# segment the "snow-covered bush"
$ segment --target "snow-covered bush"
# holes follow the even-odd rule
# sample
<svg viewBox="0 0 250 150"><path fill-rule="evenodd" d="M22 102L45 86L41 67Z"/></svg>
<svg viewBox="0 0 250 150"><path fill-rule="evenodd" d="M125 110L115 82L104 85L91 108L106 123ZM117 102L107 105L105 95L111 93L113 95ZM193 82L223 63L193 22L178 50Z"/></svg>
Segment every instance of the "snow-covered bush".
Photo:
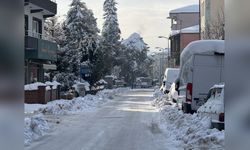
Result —
<svg viewBox="0 0 250 150"><path fill-rule="evenodd" d="M61 88L62 91L66 91L74 85L75 81L76 79L77 81L77 77L72 73L59 73L55 75L54 80L58 81L57 82L61 83L62 87Z"/></svg>

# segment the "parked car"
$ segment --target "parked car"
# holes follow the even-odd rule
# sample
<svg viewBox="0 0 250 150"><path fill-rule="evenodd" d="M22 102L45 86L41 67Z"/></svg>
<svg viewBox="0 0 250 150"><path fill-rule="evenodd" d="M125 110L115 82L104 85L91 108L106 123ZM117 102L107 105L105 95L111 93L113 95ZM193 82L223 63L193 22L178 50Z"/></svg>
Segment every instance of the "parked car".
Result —
<svg viewBox="0 0 250 150"><path fill-rule="evenodd" d="M224 82L224 40L200 40L191 43L185 48L181 54L181 64L180 68L179 79L180 79L178 92L180 97L182 97L182 108L185 113L192 113L197 111L199 107L203 105L206 102L207 92L211 86L215 85L213 84Z"/></svg>
<svg viewBox="0 0 250 150"><path fill-rule="evenodd" d="M153 80L149 77L140 77L136 78L136 87L139 88L149 88L153 86Z"/></svg>
<svg viewBox="0 0 250 150"><path fill-rule="evenodd" d="M168 96L168 100L173 102L176 103L177 103L179 97L178 92L178 85L179 79L177 78L172 84L169 90Z"/></svg>
<svg viewBox="0 0 250 150"><path fill-rule="evenodd" d="M165 71L163 82L162 87L162 92L163 90L164 94L168 94L170 90L172 84L177 78L179 73L179 69L177 68L167 68Z"/></svg>
<svg viewBox="0 0 250 150"><path fill-rule="evenodd" d="M207 99L208 99L206 103L200 107L197 111L199 116L204 117L209 117L211 120L211 126L212 128L216 128L220 130L223 130L224 128L224 84L217 84L219 85L214 85L209 91Z"/></svg>
<svg viewBox="0 0 250 150"><path fill-rule="evenodd" d="M78 82L72 86L74 89L76 93L77 98L79 96L84 97L89 90L90 92L90 84L89 83L85 81L86 82Z"/></svg>
<svg viewBox="0 0 250 150"><path fill-rule="evenodd" d="M118 80L118 79L113 82L115 82L114 85L115 88L121 87L125 87L126 85L125 81L122 79L123 80Z"/></svg>

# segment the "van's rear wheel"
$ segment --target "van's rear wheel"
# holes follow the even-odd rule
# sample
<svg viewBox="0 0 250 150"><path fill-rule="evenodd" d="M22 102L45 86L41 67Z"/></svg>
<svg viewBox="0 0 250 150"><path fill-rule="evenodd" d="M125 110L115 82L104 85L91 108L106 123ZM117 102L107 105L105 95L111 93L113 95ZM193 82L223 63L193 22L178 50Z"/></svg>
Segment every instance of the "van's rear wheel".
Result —
<svg viewBox="0 0 250 150"><path fill-rule="evenodd" d="M191 106L191 104L183 103L182 105L182 109L184 113L192 113Z"/></svg>

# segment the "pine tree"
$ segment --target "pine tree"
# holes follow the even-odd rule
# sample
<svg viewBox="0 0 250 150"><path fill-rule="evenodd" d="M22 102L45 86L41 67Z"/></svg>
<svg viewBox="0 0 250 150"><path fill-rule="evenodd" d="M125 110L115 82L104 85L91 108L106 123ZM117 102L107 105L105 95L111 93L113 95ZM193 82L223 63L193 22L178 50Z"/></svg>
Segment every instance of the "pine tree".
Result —
<svg viewBox="0 0 250 150"><path fill-rule="evenodd" d="M71 7L69 11L68 10L67 18L65 22L65 30L66 40L68 44L64 48L66 52L66 60L69 64L69 71L75 73L75 75L79 75L80 66L82 63L91 65L95 59L95 54L97 53L98 41L98 36L99 30L97 27L96 18L94 18L94 16L93 11L88 9L85 3L80 0L73 0L71 4Z"/></svg>
<svg viewBox="0 0 250 150"><path fill-rule="evenodd" d="M120 36L121 32L119 27L117 15L117 10L116 6L117 4L115 0L105 0L103 8L104 12L104 23L102 33L102 35L105 41L106 42L112 45L116 45L119 41L120 40Z"/></svg>
<svg viewBox="0 0 250 150"><path fill-rule="evenodd" d="M124 80L131 85L135 82L136 77L148 76L150 74L149 73L148 69L152 62L149 59L147 55L148 48L142 37L138 34L137 33L133 33L129 38L123 41L122 40L123 50L123 58L120 63L122 69L121 76L122 76L126 79Z"/></svg>
<svg viewBox="0 0 250 150"><path fill-rule="evenodd" d="M120 41L120 36L121 32L119 26L117 15L117 10L116 6L117 4L115 0L105 0L103 7L104 13L104 22L102 32L102 47L104 58L104 63L103 74L111 74L113 67L114 66L118 65L119 61L119 60L116 59L119 58L121 53L120 54L121 48Z"/></svg>
<svg viewBox="0 0 250 150"><path fill-rule="evenodd" d="M73 0L70 6L66 19L62 25L65 37L64 44L66 45L62 45L59 59L58 66L60 72L57 76L57 80L62 80L64 84L68 87L72 86L74 80L80 79L80 70L81 66L86 65L91 69L93 73L98 73L97 65L100 61L100 46L100 38L98 34L100 32L97 26L96 19L93 14L92 10L88 9L85 3L80 0ZM95 77L90 79L92 83L99 79L99 76L92 76Z"/></svg>

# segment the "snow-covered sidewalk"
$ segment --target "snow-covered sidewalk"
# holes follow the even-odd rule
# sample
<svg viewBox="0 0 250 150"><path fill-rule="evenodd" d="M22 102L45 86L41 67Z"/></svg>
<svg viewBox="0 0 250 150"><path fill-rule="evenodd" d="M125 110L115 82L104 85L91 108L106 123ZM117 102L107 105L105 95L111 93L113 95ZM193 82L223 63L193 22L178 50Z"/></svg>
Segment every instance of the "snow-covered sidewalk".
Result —
<svg viewBox="0 0 250 150"><path fill-rule="evenodd" d="M194 150L207 149L205 150L214 149L219 150L224 148L225 144L224 139L224 131L220 131L216 129L210 129L210 118L202 118L195 114L185 114L180 110L176 107L175 103L169 102L168 103L167 98L158 92L154 96L155 99L152 104L158 108L160 112L160 118L158 122L161 129L167 137L171 138L174 143L180 143L177 145L182 145L183 149L190 149Z"/></svg>
<svg viewBox="0 0 250 150"><path fill-rule="evenodd" d="M46 117L48 115L60 118L59 117L62 115L73 114L81 113L82 112L93 111L97 108L101 106L101 105L114 98L115 95L118 95L129 91L129 89L127 88L117 88L119 89L108 90L104 90L99 92L95 95L87 95L84 97L79 97L72 100L58 100L50 102L49 103L45 105L35 104L25 104L25 110L24 131L24 137L25 141L24 141L26 146L31 144L32 141L37 139L40 137L45 135L46 133L51 131L52 129ZM59 123L59 121L57 122L55 123Z"/></svg>

